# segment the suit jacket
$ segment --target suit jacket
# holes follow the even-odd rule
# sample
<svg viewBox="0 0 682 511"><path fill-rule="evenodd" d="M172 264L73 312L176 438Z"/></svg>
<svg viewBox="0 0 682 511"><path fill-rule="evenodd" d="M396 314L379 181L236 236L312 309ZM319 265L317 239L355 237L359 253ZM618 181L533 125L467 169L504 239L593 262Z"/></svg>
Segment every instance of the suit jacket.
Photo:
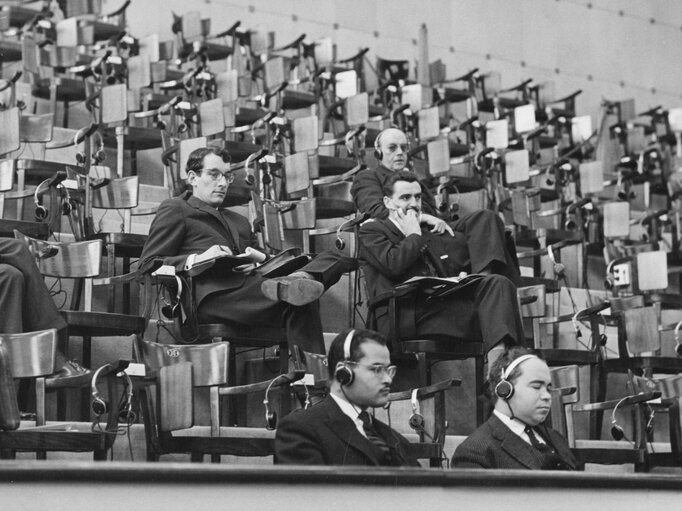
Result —
<svg viewBox="0 0 682 511"><path fill-rule="evenodd" d="M455 264L462 247L460 238L445 235L439 236L431 233L426 229L422 229L422 236L412 235L406 237L390 219L383 219L366 222L359 231L359 253L369 295L374 296L390 290L397 285L415 276L434 276L434 264L440 264L443 273L447 276L454 276L464 269ZM440 258L447 255L445 259Z"/></svg>
<svg viewBox="0 0 682 511"><path fill-rule="evenodd" d="M161 203L152 225L140 259L140 270L146 271L159 261L173 266L179 271L183 270L187 255L194 253L201 253L213 245L227 245L235 254L242 253L248 247L258 247L257 241L246 218L232 211L214 208L192 196L186 195L169 199ZM208 270L195 280L195 296L198 303L209 294L241 287L247 276L241 273Z"/></svg>
<svg viewBox="0 0 682 511"><path fill-rule="evenodd" d="M332 397L328 396L323 400L309 409L296 411L283 418L277 429L275 444L275 455L274 460L276 464L327 465L359 465L376 466L380 465L381 451L370 441L360 434L352 420L343 413ZM378 433L386 440L391 450L392 466L418 466L417 462L409 453L409 442L387 425L375 420L374 425Z"/></svg>
<svg viewBox="0 0 682 511"><path fill-rule="evenodd" d="M394 172L380 164L376 169L366 169L360 171L355 175L351 189L351 193L356 207L361 213L369 213L372 218L378 218L383 219L388 217L388 211L383 203L384 191L384 187ZM435 216L439 216L437 209L435 205L435 200L430 190L420 183L422 190L422 208L425 213Z"/></svg>
<svg viewBox="0 0 682 511"><path fill-rule="evenodd" d="M452 459L452 466L458 468L518 469L533 469L537 470L542 468L543 455L535 448L526 442L505 425L494 413L488 420L471 434L456 450ZM537 428L548 442L571 470L577 470L582 468L572 453L565 439L557 431L540 424Z"/></svg>

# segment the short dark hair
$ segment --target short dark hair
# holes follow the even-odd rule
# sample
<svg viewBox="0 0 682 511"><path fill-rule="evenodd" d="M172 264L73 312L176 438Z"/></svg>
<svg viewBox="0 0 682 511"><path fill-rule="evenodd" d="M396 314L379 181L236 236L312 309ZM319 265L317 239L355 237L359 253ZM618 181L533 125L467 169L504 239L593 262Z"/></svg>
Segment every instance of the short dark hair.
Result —
<svg viewBox="0 0 682 511"><path fill-rule="evenodd" d="M502 379L502 374L514 360L525 355L533 355L542 360L538 353L526 347L516 346L507 349L492 365L490 371L489 387L490 393L494 398L497 398L494 390L497 385ZM522 365L517 365L507 377L507 381L513 383L522 373Z"/></svg>
<svg viewBox="0 0 682 511"><path fill-rule="evenodd" d="M191 152L187 159L186 168L186 172L194 171L196 174L203 169L203 161L206 156L210 154L214 154L222 158L223 162L227 163L231 163L231 158L228 152L222 148L209 146L209 147L198 148Z"/></svg>
<svg viewBox="0 0 682 511"><path fill-rule="evenodd" d="M383 190L385 196L390 198L393 194L394 188L395 183L399 181L405 181L409 183L415 182L419 182L418 178L416 174L411 171L403 170L402 171L394 172L389 178L385 184Z"/></svg>
<svg viewBox="0 0 682 511"><path fill-rule="evenodd" d="M352 329L353 334L350 346L350 361L357 361L362 357L361 346L367 342L375 342L383 346L387 346L387 339L380 333L372 330ZM346 329L337 335L332 342L329 349L327 358L329 375L333 381L336 365L346 359L344 352L345 339L351 331L351 329Z"/></svg>

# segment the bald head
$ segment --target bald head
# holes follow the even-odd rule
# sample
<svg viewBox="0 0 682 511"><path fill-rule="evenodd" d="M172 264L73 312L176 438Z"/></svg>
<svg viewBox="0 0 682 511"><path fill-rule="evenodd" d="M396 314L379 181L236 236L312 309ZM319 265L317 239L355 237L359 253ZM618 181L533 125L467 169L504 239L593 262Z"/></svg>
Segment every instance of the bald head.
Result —
<svg viewBox="0 0 682 511"><path fill-rule="evenodd" d="M401 130L394 128L389 128L380 132L375 141L375 148L380 154L380 161L383 166L394 172L404 170L407 164L407 137Z"/></svg>

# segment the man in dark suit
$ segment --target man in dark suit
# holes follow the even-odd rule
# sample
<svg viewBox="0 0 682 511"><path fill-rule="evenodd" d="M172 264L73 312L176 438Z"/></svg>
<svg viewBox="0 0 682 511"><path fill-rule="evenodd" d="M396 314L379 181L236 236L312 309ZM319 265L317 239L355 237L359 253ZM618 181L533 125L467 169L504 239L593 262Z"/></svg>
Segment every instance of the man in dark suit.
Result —
<svg viewBox="0 0 682 511"><path fill-rule="evenodd" d="M60 331L60 335L66 335L66 323L60 314L47 288L33 256L24 242L10 238L0 238L0 333L21 333L54 328ZM55 365L60 368L57 375L62 377L84 375L88 371L75 361L67 360L62 352L58 350Z"/></svg>
<svg viewBox="0 0 682 511"><path fill-rule="evenodd" d="M455 248L450 255L450 261L464 271L477 273L486 272L503 275L518 285L520 278L514 245L507 238L502 220L492 210L481 210L465 215L454 221L447 223L441 218L433 196L427 187L420 183L421 193L421 205L420 224L430 230L430 232L452 238L449 242ZM362 213L368 213L372 218L385 219L389 217L389 211L384 202L384 192L389 180L395 173L408 170L407 146L407 137L400 129L388 128L380 133L375 140L375 155L379 160L379 165L373 169L366 169L358 172L354 178L351 193L357 209Z"/></svg>
<svg viewBox="0 0 682 511"><path fill-rule="evenodd" d="M290 340L307 351L324 353L324 346L317 298L345 272L353 269L355 262L333 253L324 253L312 259L300 269L286 277L275 279L265 279L250 272L226 270L217 265L194 278L195 296L199 323L219 323L223 321L247 325L285 326ZM190 153L187 163L187 179L192 188L192 193L166 200L160 205L142 253L140 268L146 272L160 263L173 266L178 271L187 270L202 262L224 255L236 255L257 247L257 240L246 218L232 211L220 208L234 176L230 170L228 154L217 148L200 148Z"/></svg>
<svg viewBox="0 0 682 511"><path fill-rule="evenodd" d="M434 233L421 224L421 187L414 174L405 170L393 174L386 184L384 206L390 211L389 218L365 222L359 232L359 252L369 297L376 297L415 277L425 276L456 277L465 270L456 260L461 247L451 235ZM482 270L480 275L471 277L450 292L436 296L428 290L415 292L401 302L398 315L400 332L407 335L423 335L457 337L467 341L484 341L487 353L494 349L498 355L505 346L524 344L524 335L515 286L508 278ZM376 314L378 330L385 333L389 330L387 306L377 307Z"/></svg>
<svg viewBox="0 0 682 511"><path fill-rule="evenodd" d="M456 450L452 460L452 466L459 468L532 469L541 470L579 470L581 466L571 452L566 441L559 433L543 424L550 411L551 397L549 390L551 383L549 368L545 362L528 349L516 347L510 350L497 359L492 368L490 385L496 400L493 413L490 418L467 438Z"/></svg>
<svg viewBox="0 0 682 511"><path fill-rule="evenodd" d="M366 409L384 406L387 402L391 383L397 367L390 365L390 355L384 338L376 332L365 330L351 330L340 333L333 341L328 352L328 366L330 382L329 395L316 405L308 409L296 411L285 417L278 426L275 442L275 464L399 466L418 466L417 462L409 453L407 440L385 424L372 418Z"/></svg>

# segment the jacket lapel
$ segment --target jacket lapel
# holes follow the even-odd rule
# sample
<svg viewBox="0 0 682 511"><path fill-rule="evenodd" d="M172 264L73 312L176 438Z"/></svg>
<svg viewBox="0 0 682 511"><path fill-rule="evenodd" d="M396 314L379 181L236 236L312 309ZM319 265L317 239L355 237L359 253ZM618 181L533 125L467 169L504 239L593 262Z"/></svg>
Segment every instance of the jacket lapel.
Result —
<svg viewBox="0 0 682 511"><path fill-rule="evenodd" d="M533 451L533 447L528 444L506 426L493 414L490 419L490 425L492 429L493 437L499 441L502 449L519 463L524 466L530 469L538 468L538 460Z"/></svg>
<svg viewBox="0 0 682 511"><path fill-rule="evenodd" d="M327 418L325 421L326 426L346 444L366 456L373 465L380 465L379 461L382 454L379 448L366 438L360 434L352 420L346 415L341 410L331 397L326 397Z"/></svg>
<svg viewBox="0 0 682 511"><path fill-rule="evenodd" d="M226 239L232 242L230 249L234 250L235 249L239 250L238 241L239 239L238 234L226 220L222 212L210 206L204 202L192 196L187 201L189 205L212 216L218 221L225 231L226 235Z"/></svg>

